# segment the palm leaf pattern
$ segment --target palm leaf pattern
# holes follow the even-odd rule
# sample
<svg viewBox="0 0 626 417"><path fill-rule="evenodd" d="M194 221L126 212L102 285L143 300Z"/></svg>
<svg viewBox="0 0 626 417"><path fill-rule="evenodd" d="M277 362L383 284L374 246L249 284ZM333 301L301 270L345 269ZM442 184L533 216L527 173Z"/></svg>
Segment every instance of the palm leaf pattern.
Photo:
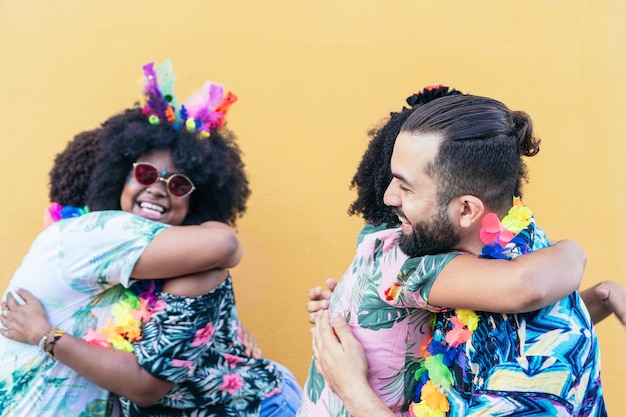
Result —
<svg viewBox="0 0 626 417"><path fill-rule="evenodd" d="M281 386L281 375L271 362L264 358L256 359L247 356L243 345L238 337L239 323L231 276L212 292L199 297L183 297L162 293L157 296L167 304L165 309L154 314L149 322L143 325L141 340L134 343L135 354L143 368L156 377L176 383L170 392L154 406L143 408L121 398L126 416L223 416L258 415L262 400L272 391ZM211 337L200 340L198 334L207 329L211 329ZM225 386L225 378L237 381L238 385Z"/></svg>
<svg viewBox="0 0 626 417"><path fill-rule="evenodd" d="M431 313L424 308L428 307L419 295L409 294L408 290L433 281L439 272L455 255L434 257L422 262L409 260L398 248L397 243L401 233L400 229L387 229L386 225L374 226L366 224L359 235L356 255L338 284L331 299L331 310L340 312L350 324L354 334L366 348L370 371L368 376L370 383L377 393L396 415L406 415L415 382L408 372L416 367L422 356L421 349L431 332L430 325ZM303 402L298 412L298 416L318 417L344 415L345 410L339 398L327 385L312 361L305 386ZM398 299L390 300L384 292L392 284L400 285L402 290ZM368 350L368 346L382 348Z"/></svg>

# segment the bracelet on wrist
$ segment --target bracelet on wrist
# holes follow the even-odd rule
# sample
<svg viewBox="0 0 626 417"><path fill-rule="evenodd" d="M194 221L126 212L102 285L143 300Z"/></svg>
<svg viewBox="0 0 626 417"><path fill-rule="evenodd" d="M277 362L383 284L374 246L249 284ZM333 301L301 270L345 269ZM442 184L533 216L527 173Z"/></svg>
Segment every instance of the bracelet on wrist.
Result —
<svg viewBox="0 0 626 417"><path fill-rule="evenodd" d="M54 347L55 345L61 337L65 334L64 330L54 327L49 332L50 336L48 338L48 343L47 347L46 352L50 357L54 357Z"/></svg>
<svg viewBox="0 0 626 417"><path fill-rule="evenodd" d="M38 346L45 354L46 350L46 346L48 341L48 339L50 332L53 328L52 325L49 330L48 329L41 338L38 344Z"/></svg>

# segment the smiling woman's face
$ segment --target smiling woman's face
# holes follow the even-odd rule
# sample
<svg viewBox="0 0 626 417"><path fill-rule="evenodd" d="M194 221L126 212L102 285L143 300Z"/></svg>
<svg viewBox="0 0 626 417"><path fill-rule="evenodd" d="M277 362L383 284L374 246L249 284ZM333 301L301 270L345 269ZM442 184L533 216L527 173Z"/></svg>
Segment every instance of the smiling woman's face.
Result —
<svg viewBox="0 0 626 417"><path fill-rule="evenodd" d="M172 225L181 225L188 213L190 197L177 197L168 192L165 181L158 180L151 185L143 185L136 180L133 169L128 177L120 198L120 204L123 211L130 212L145 218ZM170 149L154 150L138 158L137 162L144 162L149 163L157 168L159 175L166 179L171 175L179 172L173 164Z"/></svg>

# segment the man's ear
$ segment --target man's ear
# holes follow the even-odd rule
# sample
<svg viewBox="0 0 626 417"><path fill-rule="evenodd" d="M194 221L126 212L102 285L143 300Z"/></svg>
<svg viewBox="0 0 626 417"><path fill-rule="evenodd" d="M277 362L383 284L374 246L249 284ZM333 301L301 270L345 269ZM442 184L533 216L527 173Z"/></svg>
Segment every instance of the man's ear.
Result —
<svg viewBox="0 0 626 417"><path fill-rule="evenodd" d="M471 228L476 224L480 225L481 220L485 212L485 207L481 199L473 195L462 195L452 200L450 206L452 219L461 227L466 229Z"/></svg>

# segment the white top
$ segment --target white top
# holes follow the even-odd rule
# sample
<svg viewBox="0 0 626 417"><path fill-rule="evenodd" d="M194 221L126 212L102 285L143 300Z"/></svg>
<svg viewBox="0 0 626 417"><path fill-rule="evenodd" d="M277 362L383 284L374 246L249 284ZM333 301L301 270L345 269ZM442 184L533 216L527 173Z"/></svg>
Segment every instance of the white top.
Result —
<svg viewBox="0 0 626 417"><path fill-rule="evenodd" d="M56 222L42 232L35 240L9 284L7 292L19 287L28 290L41 300L48 314L51 323L77 337L82 337L88 329L106 326L111 315L111 306L124 296L134 265L153 238L167 226L132 214L120 211L97 211L78 217ZM86 380L71 369L44 354L38 347L9 340L0 335L0 416L44 417L105 415L108 392Z"/></svg>

